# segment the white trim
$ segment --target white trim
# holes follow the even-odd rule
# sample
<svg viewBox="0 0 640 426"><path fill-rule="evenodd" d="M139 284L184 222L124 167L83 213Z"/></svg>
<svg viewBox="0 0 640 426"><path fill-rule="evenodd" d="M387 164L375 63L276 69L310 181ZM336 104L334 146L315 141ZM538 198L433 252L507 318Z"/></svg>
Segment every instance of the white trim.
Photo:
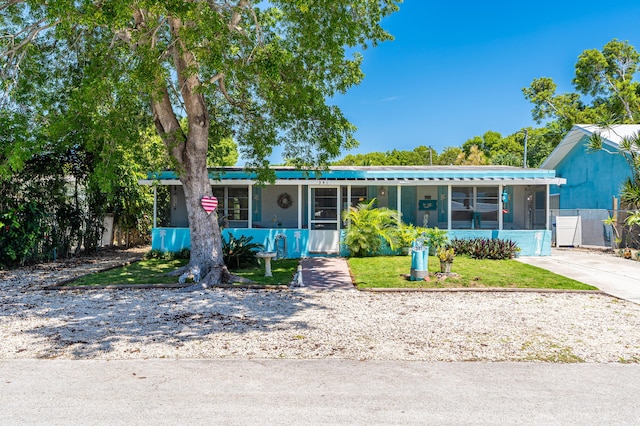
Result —
<svg viewBox="0 0 640 426"><path fill-rule="evenodd" d="M468 186L495 186L499 181L512 186L523 185L539 185L552 184L559 185L566 184L566 179L557 177L555 178L508 178L496 179L492 178L488 179L480 178L447 178L404 180L382 179L352 180L346 180L342 179L330 180L279 179L275 181L274 185L287 185L291 186L300 185L309 185L318 187L339 186L351 185L358 186L382 186L386 185L409 186L442 186L449 183L463 183ZM246 186L256 184L255 180L245 179L215 180L211 179L209 183L213 186ZM160 185L182 186L182 183L177 179L162 179L158 180L150 179L141 179L137 181L141 185L152 185L156 183Z"/></svg>
<svg viewBox="0 0 640 426"><path fill-rule="evenodd" d="M297 214L298 218L297 217L298 225L298 229L302 229L303 222L302 218L303 212L303 206L302 208L303 198L302 185L298 185L297 189L298 199L298 210Z"/></svg>
<svg viewBox="0 0 640 426"><path fill-rule="evenodd" d="M248 227L250 230L253 226L253 185L248 185Z"/></svg>
<svg viewBox="0 0 640 426"><path fill-rule="evenodd" d="M504 214L503 212L504 208L502 196L504 189L503 185L499 183L498 190L498 230L503 230L503 226L504 220L503 216Z"/></svg>
<svg viewBox="0 0 640 426"><path fill-rule="evenodd" d="M545 219L545 228L546 230L550 230L550 186L546 184L546 198Z"/></svg>
<svg viewBox="0 0 640 426"><path fill-rule="evenodd" d="M447 188L447 206L448 204L447 211L447 230L452 230L452 185L448 185Z"/></svg>
<svg viewBox="0 0 640 426"><path fill-rule="evenodd" d="M154 195L153 214L153 227L156 228L157 226L157 186L154 186L154 190L153 195Z"/></svg>
<svg viewBox="0 0 640 426"><path fill-rule="evenodd" d="M401 185L397 185L397 201L396 199L397 205L397 210L400 214L400 217L402 217L402 203L401 205L402 200L402 196L401 191L402 187Z"/></svg>
<svg viewBox="0 0 640 426"><path fill-rule="evenodd" d="M347 185L347 209L348 211L351 207L351 199L352 195L351 190L351 185ZM348 217L347 222L347 226L351 225L350 224L350 220ZM340 201L341 203L341 200Z"/></svg>

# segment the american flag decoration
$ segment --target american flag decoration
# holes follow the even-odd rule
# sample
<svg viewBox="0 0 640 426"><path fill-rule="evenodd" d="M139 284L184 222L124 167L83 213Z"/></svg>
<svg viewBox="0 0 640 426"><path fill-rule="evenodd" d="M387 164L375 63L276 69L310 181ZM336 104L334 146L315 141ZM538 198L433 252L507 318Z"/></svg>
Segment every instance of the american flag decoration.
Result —
<svg viewBox="0 0 640 426"><path fill-rule="evenodd" d="M218 199L214 196L210 197L203 197L201 200L201 204L204 210L209 214L215 210L218 204Z"/></svg>

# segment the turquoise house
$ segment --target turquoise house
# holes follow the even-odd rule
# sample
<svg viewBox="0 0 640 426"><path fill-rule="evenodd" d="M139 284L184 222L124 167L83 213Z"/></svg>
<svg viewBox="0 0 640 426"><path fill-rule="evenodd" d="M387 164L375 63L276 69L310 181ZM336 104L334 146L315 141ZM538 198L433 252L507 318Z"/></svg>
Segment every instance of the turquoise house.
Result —
<svg viewBox="0 0 640 426"><path fill-rule="evenodd" d="M284 257L297 258L309 256L346 254L341 240L346 224L341 219L341 212L360 202L376 198L378 206L400 210L404 222L427 227L437 227L448 230L450 238L480 237L510 239L516 241L522 249L521 255L549 255L551 248L549 209L550 188L566 183L553 170L527 169L503 166L376 166L372 167L333 167L323 171L303 171L285 167L275 167L276 179L275 184L264 186L255 185L255 175L240 168L223 168L210 172L213 195L218 199L217 213L228 223L222 235L248 235L264 245L267 251L276 251ZM174 172L168 171L152 175L139 183L149 185L167 185L170 189L169 226L157 227L154 213L154 227L152 231L152 249L175 251L191 246L184 194L179 180Z"/></svg>
<svg viewBox="0 0 640 426"><path fill-rule="evenodd" d="M614 208L614 200L619 200L622 183L631 175L630 167L622 155L618 154L619 145L623 138L637 136L640 129L640 125L615 125L605 128L594 125L588 125L580 124L573 127L540 167L544 169L555 170L557 176L566 180L566 184L559 187L555 186L551 188L551 204L553 209L569 210L584 209L599 209L610 210ZM596 152L588 152L587 147L590 137L594 134L599 134L602 138L603 149ZM615 207L619 208L619 201Z"/></svg>

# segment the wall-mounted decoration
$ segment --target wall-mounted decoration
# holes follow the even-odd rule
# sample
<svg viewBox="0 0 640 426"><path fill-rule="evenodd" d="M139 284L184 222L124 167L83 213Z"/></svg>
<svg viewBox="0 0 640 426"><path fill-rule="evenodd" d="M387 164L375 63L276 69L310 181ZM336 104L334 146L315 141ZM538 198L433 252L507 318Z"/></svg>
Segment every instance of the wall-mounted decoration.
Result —
<svg viewBox="0 0 640 426"><path fill-rule="evenodd" d="M218 204L218 200L215 196L209 197L206 196L201 199L201 204L204 210L209 214L215 210Z"/></svg>
<svg viewBox="0 0 640 426"><path fill-rule="evenodd" d="M419 210L437 210L437 204L438 200L419 200Z"/></svg>
<svg viewBox="0 0 640 426"><path fill-rule="evenodd" d="M293 201L291 197L288 193L283 193L281 194L280 194L277 200L278 206L283 209L286 209L292 206Z"/></svg>

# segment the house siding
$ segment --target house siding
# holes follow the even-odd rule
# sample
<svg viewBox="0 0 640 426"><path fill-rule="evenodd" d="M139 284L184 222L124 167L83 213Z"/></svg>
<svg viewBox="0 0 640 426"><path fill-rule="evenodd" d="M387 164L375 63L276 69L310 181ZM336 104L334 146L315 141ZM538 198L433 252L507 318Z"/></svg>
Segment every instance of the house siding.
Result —
<svg viewBox="0 0 640 426"><path fill-rule="evenodd" d="M607 153L603 151L588 153L586 149L587 139L586 135L565 157L556 168L557 176L566 179L567 183L559 187L551 188L551 194L559 194L560 198L559 209L611 209L613 197L619 198L621 185L630 175L628 163L621 155Z"/></svg>

